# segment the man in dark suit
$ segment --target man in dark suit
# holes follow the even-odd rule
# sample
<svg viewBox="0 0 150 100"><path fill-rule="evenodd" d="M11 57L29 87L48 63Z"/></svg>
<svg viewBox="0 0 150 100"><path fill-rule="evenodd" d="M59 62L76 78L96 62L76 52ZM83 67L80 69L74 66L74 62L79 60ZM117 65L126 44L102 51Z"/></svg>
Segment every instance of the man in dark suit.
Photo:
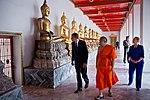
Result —
<svg viewBox="0 0 150 100"><path fill-rule="evenodd" d="M81 75L82 73L82 78L84 79L85 83L85 88L84 86L85 90L87 87L88 89L89 81L87 74L87 67L88 55L88 51L87 46L85 41L79 40L79 35L77 33L73 33L71 38L73 42L72 43L72 64L74 64L73 62L75 61L75 66L77 78L77 90L73 93L77 93L82 91L82 82Z"/></svg>
<svg viewBox="0 0 150 100"><path fill-rule="evenodd" d="M124 50L124 55L123 62L126 63L126 58L129 63L128 58L128 54L129 44L130 46L129 41L129 36L126 36L126 38L123 42ZM127 55L127 56L126 57L126 55Z"/></svg>

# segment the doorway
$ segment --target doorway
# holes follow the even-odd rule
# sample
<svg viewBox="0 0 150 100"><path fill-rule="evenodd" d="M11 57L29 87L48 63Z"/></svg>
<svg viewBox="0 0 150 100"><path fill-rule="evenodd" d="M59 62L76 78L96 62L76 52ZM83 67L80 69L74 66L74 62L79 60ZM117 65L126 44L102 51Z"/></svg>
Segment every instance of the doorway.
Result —
<svg viewBox="0 0 150 100"><path fill-rule="evenodd" d="M4 69L3 70L4 74L12 78L13 82L14 81L14 77L13 64L13 37L11 36L6 36L0 35L0 59L4 64Z"/></svg>
<svg viewBox="0 0 150 100"><path fill-rule="evenodd" d="M6 75L12 78L15 84L22 85L23 83L23 61L22 57L23 59L22 50L22 33L12 32L1 32L0 30L0 60L2 60L2 61L5 65L3 71L5 74Z"/></svg>
<svg viewBox="0 0 150 100"><path fill-rule="evenodd" d="M116 45L117 37L117 35L112 34L108 37L110 37L110 44L114 46Z"/></svg>

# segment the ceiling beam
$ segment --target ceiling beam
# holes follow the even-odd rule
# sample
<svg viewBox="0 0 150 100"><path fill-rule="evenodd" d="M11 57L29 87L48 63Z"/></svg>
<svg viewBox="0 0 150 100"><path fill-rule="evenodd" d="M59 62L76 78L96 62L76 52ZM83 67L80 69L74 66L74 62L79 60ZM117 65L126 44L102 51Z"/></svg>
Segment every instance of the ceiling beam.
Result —
<svg viewBox="0 0 150 100"><path fill-rule="evenodd" d="M123 24L107 24L108 28L110 26L121 26ZM103 24L97 24L95 25L107 27Z"/></svg>
<svg viewBox="0 0 150 100"><path fill-rule="evenodd" d="M110 18L125 18L125 16L120 15L112 16L114 15L110 16L87 16L92 20L93 19L102 19L104 17L105 19Z"/></svg>
<svg viewBox="0 0 150 100"><path fill-rule="evenodd" d="M104 22L118 22L122 21L123 23L123 19L120 19L116 20L118 19L113 20L109 19L111 20L104 20ZM99 22L103 22L103 20L93 20L93 22L96 22L94 23Z"/></svg>
<svg viewBox="0 0 150 100"><path fill-rule="evenodd" d="M109 29L119 29L121 28L117 26L115 27L110 27L108 26ZM107 29L106 25L105 27L103 26L102 26L98 26L104 29Z"/></svg>
<svg viewBox="0 0 150 100"><path fill-rule="evenodd" d="M111 0L107 1L104 2L102 1L96 2L89 2L85 3L75 4L75 7L83 7L96 6L106 5L115 4L128 3L132 3L133 0Z"/></svg>
<svg viewBox="0 0 150 100"><path fill-rule="evenodd" d="M106 21L115 20L117 21L118 20L122 20L126 17L122 17L120 18L107 18L103 19ZM102 21L102 19L91 19L93 22Z"/></svg>
<svg viewBox="0 0 150 100"><path fill-rule="evenodd" d="M101 31L105 32L116 31L120 31L120 29L116 29L110 30L111 29L107 30L109 29L105 29Z"/></svg>
<svg viewBox="0 0 150 100"><path fill-rule="evenodd" d="M106 22L106 24L118 24L123 24L123 22ZM104 22L98 22L95 24L105 24Z"/></svg>
<svg viewBox="0 0 150 100"><path fill-rule="evenodd" d="M118 9L116 10L103 10L100 12L101 14L106 13L114 13L127 12L129 10L127 9ZM99 11L97 10L90 10L88 11L83 11L85 15L95 14L99 14Z"/></svg>

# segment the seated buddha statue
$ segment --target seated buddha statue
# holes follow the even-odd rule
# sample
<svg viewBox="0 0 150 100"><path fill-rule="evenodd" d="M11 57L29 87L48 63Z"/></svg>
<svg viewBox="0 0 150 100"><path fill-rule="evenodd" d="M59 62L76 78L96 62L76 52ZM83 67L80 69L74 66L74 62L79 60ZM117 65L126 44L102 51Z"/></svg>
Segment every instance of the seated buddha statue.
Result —
<svg viewBox="0 0 150 100"><path fill-rule="evenodd" d="M84 39L87 39L88 37L87 26L85 24L84 31Z"/></svg>
<svg viewBox="0 0 150 100"><path fill-rule="evenodd" d="M92 39L94 39L94 30L92 30Z"/></svg>
<svg viewBox="0 0 150 100"><path fill-rule="evenodd" d="M84 37L82 24L80 22L79 29L78 33L80 38L81 39L85 38Z"/></svg>
<svg viewBox="0 0 150 100"><path fill-rule="evenodd" d="M65 38L65 41L68 41L70 37L69 30L69 28L67 26L67 19L64 12L63 11L63 16L61 18L60 33L60 36L63 38Z"/></svg>
<svg viewBox="0 0 150 100"><path fill-rule="evenodd" d="M92 29L90 27L89 32L89 38L92 39Z"/></svg>
<svg viewBox="0 0 150 100"><path fill-rule="evenodd" d="M42 18L38 18L38 29L40 33L40 40L50 40L51 39L50 26L51 23L49 19L48 20L49 13L50 15L50 10L47 4L46 0L44 0L44 2L42 6L41 5Z"/></svg>
<svg viewBox="0 0 150 100"><path fill-rule="evenodd" d="M77 28L76 30L77 24L75 20L75 19L73 19L72 24L72 29L71 27L72 33L77 33Z"/></svg>
<svg viewBox="0 0 150 100"><path fill-rule="evenodd" d="M99 40L99 35L97 31L96 34L96 40Z"/></svg>
<svg viewBox="0 0 150 100"><path fill-rule="evenodd" d="M94 30L93 35L93 39L96 39L96 32Z"/></svg>

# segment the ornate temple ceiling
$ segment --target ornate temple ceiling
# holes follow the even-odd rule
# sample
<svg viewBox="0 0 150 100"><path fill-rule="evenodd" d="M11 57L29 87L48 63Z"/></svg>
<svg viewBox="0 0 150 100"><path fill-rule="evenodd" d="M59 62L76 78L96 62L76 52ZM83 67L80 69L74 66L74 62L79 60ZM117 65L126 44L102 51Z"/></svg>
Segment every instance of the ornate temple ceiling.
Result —
<svg viewBox="0 0 150 100"><path fill-rule="evenodd" d="M120 31L126 20L133 6L137 1L138 4L140 0L70 0L74 3L75 7L80 9L83 13L84 14L88 16L90 20L92 20L101 30L105 32L110 31Z"/></svg>

